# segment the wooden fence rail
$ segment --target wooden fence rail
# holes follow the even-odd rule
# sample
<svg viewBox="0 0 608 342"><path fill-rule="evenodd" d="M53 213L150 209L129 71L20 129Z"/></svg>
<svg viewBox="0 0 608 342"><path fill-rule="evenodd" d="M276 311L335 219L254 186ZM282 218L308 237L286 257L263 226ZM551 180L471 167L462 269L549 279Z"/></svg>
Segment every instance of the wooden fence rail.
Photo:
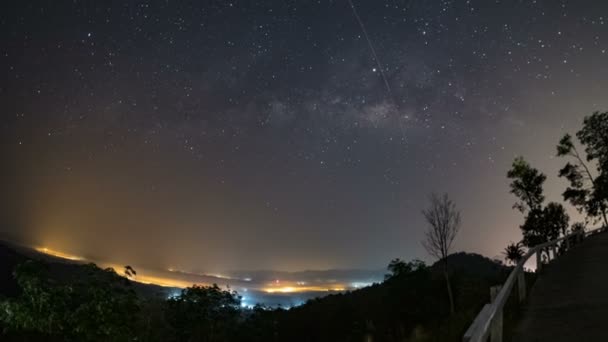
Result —
<svg viewBox="0 0 608 342"><path fill-rule="evenodd" d="M584 237L598 233L607 228L604 227L591 230L586 232L582 231L571 233L562 237L536 246L530 249L514 268L503 285L491 288L491 303L485 305L476 317L471 325L467 330L462 340L464 342L485 342L489 339L493 342L502 342L503 332L503 313L504 307L516 283L520 302L524 301L526 297L526 290L524 266L531 257L536 255L536 272L540 272L544 264L556 258L563 253L568 251L573 245L582 241Z"/></svg>

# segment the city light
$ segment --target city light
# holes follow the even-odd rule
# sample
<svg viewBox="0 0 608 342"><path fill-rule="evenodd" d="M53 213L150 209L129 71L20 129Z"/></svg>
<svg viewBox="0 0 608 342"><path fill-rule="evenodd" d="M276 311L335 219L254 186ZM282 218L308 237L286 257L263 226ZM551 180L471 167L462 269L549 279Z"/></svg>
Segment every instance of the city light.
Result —
<svg viewBox="0 0 608 342"><path fill-rule="evenodd" d="M351 285L351 287L357 289L370 286L374 284L371 282L353 282L349 285Z"/></svg>

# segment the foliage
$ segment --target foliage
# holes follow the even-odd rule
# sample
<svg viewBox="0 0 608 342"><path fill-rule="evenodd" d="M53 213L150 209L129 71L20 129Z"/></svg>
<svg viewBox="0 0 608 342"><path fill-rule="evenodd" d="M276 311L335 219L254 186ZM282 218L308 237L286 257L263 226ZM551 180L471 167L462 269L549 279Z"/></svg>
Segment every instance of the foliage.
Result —
<svg viewBox="0 0 608 342"><path fill-rule="evenodd" d="M507 177L512 179L510 192L514 194L518 197L519 201L514 204L514 207L525 214L525 221L520 227L523 234L523 245L530 247L552 240L560 236L560 234L566 234L569 218L565 211L564 207L559 203L551 202L545 207L543 207L544 198L543 191L543 186L546 176L531 166L521 157L517 157L514 161L512 167L507 173Z"/></svg>
<svg viewBox="0 0 608 342"><path fill-rule="evenodd" d="M591 116L585 117L582 129L576 133L576 137L585 148L586 158L582 156L577 149L571 135L567 134L560 140L557 146L557 155L561 157L570 157L574 163L569 162L559 171L559 176L565 178L569 181L569 185L563 194L564 200L568 201L581 212L585 212L589 220L596 221L602 218L604 225L608 225L607 209L608 205L608 112L601 113L595 112Z"/></svg>
<svg viewBox="0 0 608 342"><path fill-rule="evenodd" d="M102 270L93 264L83 266L86 276L64 283L51 280L45 272L45 265L34 261L27 261L17 267L14 274L22 292L18 298L3 301L0 319L10 329L35 333L44 336L60 336L64 339L78 341L92 341L105 340L124 341L131 340L135 335L133 316L139 312L137 297L127 281L115 273L113 269Z"/></svg>
<svg viewBox="0 0 608 342"><path fill-rule="evenodd" d="M571 229L572 233L578 233L583 232L586 230L586 226L584 222L577 222L573 224L572 223Z"/></svg>
<svg viewBox="0 0 608 342"><path fill-rule="evenodd" d="M511 188L510 192L516 196L520 201L516 202L513 207L524 213L533 211L541 208L544 200L543 190L542 186L546 179L545 175L541 173L536 169L531 167L528 162L523 159L523 157L517 157L514 161L511 169L507 172L507 177L512 180L510 187Z"/></svg>
<svg viewBox="0 0 608 342"><path fill-rule="evenodd" d="M566 235L569 221L569 217L565 211L564 207L560 204L555 202L550 202L543 210L543 221L546 226L546 230L551 238L549 239L554 239L562 235Z"/></svg>
<svg viewBox="0 0 608 342"><path fill-rule="evenodd" d="M182 291L180 295L169 299L166 304L166 316L176 341L227 341L233 334L233 330L239 319L241 299L236 292L224 291L215 284L209 287L195 285Z"/></svg>
<svg viewBox="0 0 608 342"><path fill-rule="evenodd" d="M425 234L425 238L422 243L428 253L444 263L444 274L450 305L450 310L453 314L455 310L452 290L449 277L448 256L453 242L460 228L460 213L457 209L453 201L449 199L446 192L441 197L435 194L430 195L430 207L422 212L429 226Z"/></svg>
<svg viewBox="0 0 608 342"><path fill-rule="evenodd" d="M392 260L387 267L387 269L390 273L385 275L385 279L389 279L393 277L408 274L412 272L415 272L426 267L425 263L419 259L415 259L409 262L406 262L398 258Z"/></svg>
<svg viewBox="0 0 608 342"><path fill-rule="evenodd" d="M137 273L130 265L126 265L125 267L124 265L124 273L127 278L132 278L136 276L137 274Z"/></svg>
<svg viewBox="0 0 608 342"><path fill-rule="evenodd" d="M608 112L594 112L593 114L584 118L583 127L581 131L577 132L577 136L583 145L585 145L585 150L588 160L593 160L597 159L601 169L608 166L608 139Z"/></svg>
<svg viewBox="0 0 608 342"><path fill-rule="evenodd" d="M522 242L515 243L511 242L505 249L503 252L506 261L509 262L514 265L517 265L519 262L524 256L525 251L521 243Z"/></svg>

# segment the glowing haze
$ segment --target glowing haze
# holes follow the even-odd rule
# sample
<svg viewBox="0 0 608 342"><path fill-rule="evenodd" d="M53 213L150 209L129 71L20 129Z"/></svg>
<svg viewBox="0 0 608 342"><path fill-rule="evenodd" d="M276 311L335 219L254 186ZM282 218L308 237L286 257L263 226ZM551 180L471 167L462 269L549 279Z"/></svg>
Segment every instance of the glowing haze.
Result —
<svg viewBox="0 0 608 342"><path fill-rule="evenodd" d="M608 108L608 27L604 22L608 4L603 1L351 1L249 1L126 3L87 2L5 1L0 6L0 109L0 143L3 175L0 179L1 231L38 245L94 260L205 272L251 269L298 270L340 268L383 268L391 258L427 258L419 243L425 227L420 212L430 191L449 192L462 212L463 226L455 248L496 256L509 241L519 241L520 215L512 210L505 174L514 156L521 154L549 176L547 198L557 201L565 183L555 179L561 161L553 158L555 145L561 134L577 130L585 114Z"/></svg>

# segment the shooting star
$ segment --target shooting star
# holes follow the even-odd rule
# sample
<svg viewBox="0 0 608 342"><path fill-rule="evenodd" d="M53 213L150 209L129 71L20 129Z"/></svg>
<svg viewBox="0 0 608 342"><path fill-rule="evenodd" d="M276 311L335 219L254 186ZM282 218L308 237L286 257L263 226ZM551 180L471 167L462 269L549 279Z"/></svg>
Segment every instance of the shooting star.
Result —
<svg viewBox="0 0 608 342"><path fill-rule="evenodd" d="M352 1L353 0L348 0L354 16L358 22L363 33L365 37L372 55L377 65L377 68L380 73L388 93L392 99L392 91L385 75L384 70L380 61L377 55L373 45L365 27Z"/></svg>

